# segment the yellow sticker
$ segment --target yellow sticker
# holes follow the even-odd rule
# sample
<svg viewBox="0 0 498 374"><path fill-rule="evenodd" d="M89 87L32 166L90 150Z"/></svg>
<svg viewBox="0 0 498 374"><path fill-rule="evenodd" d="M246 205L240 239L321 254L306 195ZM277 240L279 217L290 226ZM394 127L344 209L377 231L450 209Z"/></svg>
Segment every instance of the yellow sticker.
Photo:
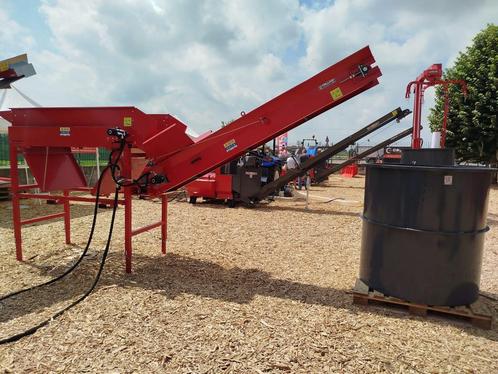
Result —
<svg viewBox="0 0 498 374"><path fill-rule="evenodd" d="M127 127L131 127L132 125L132 117L124 117L123 120L123 126Z"/></svg>
<svg viewBox="0 0 498 374"><path fill-rule="evenodd" d="M344 96L343 95L343 94L340 88L341 87L337 87L331 91L330 90L330 94L332 98L334 101L339 99Z"/></svg>
<svg viewBox="0 0 498 374"><path fill-rule="evenodd" d="M394 116L398 115L397 114L397 110L395 110L390 113Z"/></svg>
<svg viewBox="0 0 498 374"><path fill-rule="evenodd" d="M27 54L23 54L17 56L0 61L0 72L4 71L9 70L10 66L17 63L22 62L28 62Z"/></svg>

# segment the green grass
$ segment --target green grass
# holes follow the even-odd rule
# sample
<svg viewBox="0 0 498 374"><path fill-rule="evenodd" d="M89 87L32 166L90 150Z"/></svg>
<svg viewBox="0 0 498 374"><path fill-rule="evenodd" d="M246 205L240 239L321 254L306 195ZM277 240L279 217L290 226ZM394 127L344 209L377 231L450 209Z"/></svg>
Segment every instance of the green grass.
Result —
<svg viewBox="0 0 498 374"><path fill-rule="evenodd" d="M0 160L0 166L10 166L10 161L8 160ZM18 165L23 165L25 164L24 161L19 161L18 159Z"/></svg>
<svg viewBox="0 0 498 374"><path fill-rule="evenodd" d="M96 161L94 160L81 160L77 162L80 166L89 167L93 167L97 165ZM106 166L107 164L107 160L103 161L101 159L100 164L102 166Z"/></svg>
<svg viewBox="0 0 498 374"><path fill-rule="evenodd" d="M95 160L81 160L77 162L80 166L89 167L95 167L96 165L97 164ZM0 160L0 167L4 166L8 166L10 165L10 161L8 160ZM107 164L107 160L101 160L100 163L101 166L106 166ZM18 161L18 165L24 165L24 162L22 161Z"/></svg>

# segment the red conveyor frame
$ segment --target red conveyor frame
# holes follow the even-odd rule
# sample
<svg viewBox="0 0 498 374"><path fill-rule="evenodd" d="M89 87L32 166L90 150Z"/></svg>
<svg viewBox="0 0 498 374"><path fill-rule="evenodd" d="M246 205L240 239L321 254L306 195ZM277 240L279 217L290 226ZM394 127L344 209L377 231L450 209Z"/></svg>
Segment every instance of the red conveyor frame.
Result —
<svg viewBox="0 0 498 374"><path fill-rule="evenodd" d="M129 180L147 172L150 178L161 176L163 183L148 186L146 194L150 196L160 196L162 200L162 215L160 221L148 226L132 230L132 195L137 193L136 187L122 187L123 197L118 203L124 205L125 231L125 257L126 271L131 272L132 249L131 240L133 236L156 227L162 227L162 252L166 253L167 220L167 201L166 192L175 190L250 150L378 84L381 73L369 48L365 47L326 69L302 83L253 110L221 129L205 137L194 139L186 134L186 126L171 115L146 114L133 107L65 108L19 108L1 112L0 115L13 124L9 129L10 159L16 161L18 152L24 154L37 181L35 187L45 191L64 191L58 196L22 192L29 187L19 185L17 163L11 162L13 216L17 259L22 260L21 226L47 219L63 217L65 222L66 242L70 244L70 201L94 201L93 198L73 196L69 192L85 188L85 182L71 152L71 147L103 147L116 150L115 138L107 134L107 129L116 127L125 130L128 134L121 164L121 175ZM63 201L64 212L53 215L26 220L21 219L19 202L21 198L48 198ZM108 178L106 187L112 187Z"/></svg>

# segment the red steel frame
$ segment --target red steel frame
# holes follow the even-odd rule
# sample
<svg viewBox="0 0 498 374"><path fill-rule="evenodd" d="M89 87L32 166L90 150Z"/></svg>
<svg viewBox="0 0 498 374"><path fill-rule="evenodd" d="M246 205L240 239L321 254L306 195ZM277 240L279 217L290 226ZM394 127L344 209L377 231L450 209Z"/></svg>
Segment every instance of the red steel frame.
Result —
<svg viewBox="0 0 498 374"><path fill-rule="evenodd" d="M449 108L449 103L448 88L450 84L456 84L461 86L464 96L467 94L467 89L466 82L462 80L442 80L442 64L433 64L414 80L408 84L406 90L405 97L409 98L413 86L414 98L413 123L412 142L412 149L420 149L422 145L421 130L421 121L422 107L425 89L432 86L439 85L443 86L445 100L444 105L443 121L441 135L441 147L444 148L445 146L447 123L447 119Z"/></svg>
<svg viewBox="0 0 498 374"><path fill-rule="evenodd" d="M365 47L246 114L214 133L195 139L186 135L186 125L168 114L146 114L133 107L61 108L17 108L2 112L0 115L13 124L9 129L9 140L12 160L16 160L18 151L23 153L37 182L37 186L43 191L64 191L62 196L22 193L26 186L19 186L17 163L11 161L13 215L17 258L22 260L21 225L48 219L64 217L66 232L66 242L70 243L70 202L75 201L93 202L94 198L72 196L70 192L86 186L84 177L71 152L71 147L103 147L116 150L116 137L107 133L108 128L117 128L126 131L125 146L121 160L120 173L127 181L145 175L149 183L143 192L136 187L123 187L123 198L118 203L124 206L126 271L131 272L132 242L133 236L160 226L162 235L162 252L166 253L167 222L167 199L165 193L179 188L250 150L369 89L378 84L378 78L382 75L369 48ZM162 197L162 212L161 221L138 229L132 229L132 198L134 194ZM28 220L21 221L19 202L20 198L56 198L64 203L64 212ZM103 194L112 193L114 183L108 178L103 183ZM132 148L140 152L132 154Z"/></svg>
<svg viewBox="0 0 498 374"><path fill-rule="evenodd" d="M19 185L18 167L17 162L11 162L10 165L12 205L13 211L13 226L16 250L16 260L23 261L22 238L22 226L53 219L59 218L63 218L65 234L65 244L71 244L71 202L82 202L95 203L96 197L72 196L71 192L75 191L84 192L90 192L92 188L82 188L66 189L62 191L62 195L23 192L32 189L39 188L39 184L23 185ZM166 254L167 227L167 214L168 198L166 194L160 195L161 201L161 220L146 226L134 229L132 223L132 199L133 187L122 187L123 191L123 198L118 200L118 204L124 206L124 227L125 269L127 273L131 273L132 269L132 237L159 227L161 228L161 250L162 254ZM20 203L20 199L30 199L53 200L62 201L63 205L63 212L22 220L21 216ZM123 153L122 159L123 163L122 170L122 175L131 175L131 152L127 147ZM17 160L18 151L16 144L10 143L10 160ZM113 199L103 197L99 197L99 203L106 204L113 204Z"/></svg>

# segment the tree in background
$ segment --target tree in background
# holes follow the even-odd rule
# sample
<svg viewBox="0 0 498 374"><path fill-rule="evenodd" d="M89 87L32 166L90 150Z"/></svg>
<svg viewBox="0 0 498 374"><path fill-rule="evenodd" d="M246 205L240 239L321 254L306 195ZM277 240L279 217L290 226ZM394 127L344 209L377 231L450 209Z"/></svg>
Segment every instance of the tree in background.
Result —
<svg viewBox="0 0 498 374"><path fill-rule="evenodd" d="M453 67L447 69L444 74L444 79L461 79L466 81L468 88L468 94L465 99L459 86L450 85L448 90L450 105L448 116L446 147L455 148L457 158L461 161L478 162L498 166L498 126L497 122L498 102L497 98L498 82L498 26L490 24L476 35L471 46L467 47L466 51L460 53ZM439 131L442 126L444 107L444 93L442 87L438 86L436 90L436 105L430 110L429 119L431 131Z"/></svg>

